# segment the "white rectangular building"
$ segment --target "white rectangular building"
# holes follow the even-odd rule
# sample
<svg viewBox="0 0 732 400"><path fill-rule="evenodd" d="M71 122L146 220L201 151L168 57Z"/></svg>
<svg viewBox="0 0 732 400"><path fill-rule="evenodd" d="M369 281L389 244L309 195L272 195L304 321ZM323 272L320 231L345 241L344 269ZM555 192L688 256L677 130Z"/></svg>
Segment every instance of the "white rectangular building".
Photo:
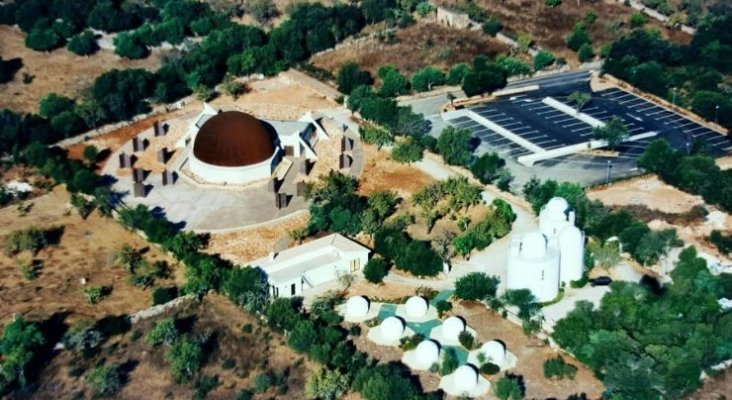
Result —
<svg viewBox="0 0 732 400"><path fill-rule="evenodd" d="M267 274L271 295L275 297L291 297L300 295L303 291L334 280L341 274L358 272L364 267L368 260L370 249L339 234L333 234L278 253L274 253L267 257L256 260L251 263L252 267L259 267Z"/></svg>

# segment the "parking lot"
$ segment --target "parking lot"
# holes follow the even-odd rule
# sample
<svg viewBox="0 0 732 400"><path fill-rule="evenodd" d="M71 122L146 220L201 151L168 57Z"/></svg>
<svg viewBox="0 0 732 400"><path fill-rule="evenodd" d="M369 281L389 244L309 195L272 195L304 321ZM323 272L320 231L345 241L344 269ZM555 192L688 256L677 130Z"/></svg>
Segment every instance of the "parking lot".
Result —
<svg viewBox="0 0 732 400"><path fill-rule="evenodd" d="M659 138L665 139L675 148L689 151L697 141L703 141L705 151L716 156L727 154L732 148L732 141L725 136L690 119L621 89L608 89L592 93L590 101L580 111L600 121L606 122L615 117L622 119L631 136L656 131L658 136L620 144L614 156L585 153L578 153L536 162L533 167L526 167L514 162L519 171L514 172L518 185L532 175L587 184L602 182L607 179L633 175L638 173L637 160L649 143ZM571 108L575 105L567 99L569 93L575 90L590 92L588 82L580 77L571 85L566 85L564 93L539 90L508 96L489 102L469 107L478 117L463 116L447 121L452 125L468 128L481 143L476 152L477 155L490 151L496 152L503 157L515 159L520 156L533 153L532 147L550 150L586 142L592 139L592 126L570 114L558 110L541 102L547 95ZM493 129L479 119L484 118L501 128ZM512 134L521 139L512 140Z"/></svg>

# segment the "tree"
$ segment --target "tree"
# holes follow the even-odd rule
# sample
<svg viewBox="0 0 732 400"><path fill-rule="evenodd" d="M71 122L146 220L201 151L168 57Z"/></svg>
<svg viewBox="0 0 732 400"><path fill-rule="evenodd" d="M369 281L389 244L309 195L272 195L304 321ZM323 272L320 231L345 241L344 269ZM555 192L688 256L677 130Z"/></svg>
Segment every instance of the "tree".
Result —
<svg viewBox="0 0 732 400"><path fill-rule="evenodd" d="M524 33L520 33L522 34L519 34L516 41L517 43L517 47L519 52L527 52L533 42L533 40L530 36L530 35Z"/></svg>
<svg viewBox="0 0 732 400"><path fill-rule="evenodd" d="M50 51L61 45L63 42L62 38L52 30L48 29L34 29L26 36L25 43L26 47L36 51Z"/></svg>
<svg viewBox="0 0 732 400"><path fill-rule="evenodd" d="M50 92L39 102L39 114L49 120L63 112L73 110L75 103L73 99Z"/></svg>
<svg viewBox="0 0 732 400"><path fill-rule="evenodd" d="M576 52L577 52L583 44L591 44L591 40L587 32L586 32L584 23L579 23L574 26L572 33L567 37L567 47Z"/></svg>
<svg viewBox="0 0 732 400"><path fill-rule="evenodd" d="M108 365L100 365L89 372L85 378L85 383L93 389L96 396L104 397L107 396L112 396L118 392L122 385L122 375L119 366L116 364L110 364Z"/></svg>
<svg viewBox="0 0 732 400"><path fill-rule="evenodd" d="M568 101L575 103L575 109L578 114L584 106L592 99L591 94L577 90L571 93L567 98Z"/></svg>
<svg viewBox="0 0 732 400"><path fill-rule="evenodd" d="M268 22L272 19L280 15L280 14L276 6L272 0L256 0L251 2L247 8L247 10L260 24L264 24Z"/></svg>
<svg viewBox="0 0 732 400"><path fill-rule="evenodd" d="M423 1L423 2L418 3L416 7L416 10L419 16L423 18L427 16L429 14L435 11L436 9L434 6L427 1Z"/></svg>
<svg viewBox="0 0 732 400"><path fill-rule="evenodd" d="M545 5L547 5L549 7L553 8L561 4L562 1L560 0L545 0Z"/></svg>
<svg viewBox="0 0 732 400"><path fill-rule="evenodd" d="M149 55L149 51L142 41L138 34L134 32L126 33L128 32L123 32L114 37L113 41L115 48L115 54L130 59L141 59L145 58Z"/></svg>
<svg viewBox="0 0 732 400"><path fill-rule="evenodd" d="M490 276L483 272L472 272L458 279L455 283L455 290L454 294L456 298L467 300L484 301L488 297L494 297L500 281L498 277L494 276Z"/></svg>
<svg viewBox="0 0 732 400"><path fill-rule="evenodd" d="M460 63L453 66L449 69L446 81L447 85L458 85L462 84L464 78L467 74L471 72L470 66L465 63Z"/></svg>
<svg viewBox="0 0 732 400"><path fill-rule="evenodd" d="M507 71L501 66L494 64L483 66L480 70L475 70L465 75L462 82L462 89L468 97L474 96L478 94L490 93L498 89L505 87L507 80Z"/></svg>
<svg viewBox="0 0 732 400"><path fill-rule="evenodd" d="M155 347L161 344L165 344L168 347L172 346L179 337L180 333L173 318L166 318L157 322L156 326L151 330L145 338L145 342L150 346Z"/></svg>
<svg viewBox="0 0 732 400"><path fill-rule="evenodd" d="M645 16L642 12L638 11L634 11L631 16L630 19L630 25L632 29L641 28L646 24L646 20Z"/></svg>
<svg viewBox="0 0 732 400"><path fill-rule="evenodd" d="M498 179L505 165L505 161L499 157L497 153L485 153L477 158L470 167L471 172L482 184L491 184L497 179Z"/></svg>
<svg viewBox="0 0 732 400"><path fill-rule="evenodd" d="M580 47L578 51L578 60L581 62L585 62L590 61L593 59L594 55L594 51L592 46L590 43L586 43L581 46Z"/></svg>
<svg viewBox="0 0 732 400"><path fill-rule="evenodd" d="M66 48L70 51L78 55L83 56L87 56L93 54L100 49L96 41L94 34L91 30L84 30L84 31L72 37L69 41Z"/></svg>
<svg viewBox="0 0 732 400"><path fill-rule="evenodd" d="M482 30L484 33L494 37L502 30L503 26L499 20L495 17L491 17L482 24Z"/></svg>
<svg viewBox="0 0 732 400"><path fill-rule="evenodd" d="M380 126L376 125L368 125L359 127L359 132L362 139L365 143L376 145L379 151L384 145L388 145L393 143L394 139L392 133L388 130Z"/></svg>
<svg viewBox="0 0 732 400"><path fill-rule="evenodd" d="M532 74L532 70L527 64L522 61L512 58L501 55L496 58L496 64L501 66L506 70L508 77L519 76L527 76Z"/></svg>
<svg viewBox="0 0 732 400"><path fill-rule="evenodd" d="M101 344L103 337L100 331L96 326L94 321L87 319L81 319L83 320L76 321L64 335L62 340L65 348L71 350L76 350L81 352L85 352L95 348Z"/></svg>
<svg viewBox="0 0 732 400"><path fill-rule="evenodd" d="M635 252L634 257L637 261L646 266L653 265L666 255L671 248L682 246L683 242L678 237L675 229L668 229L660 231L652 231L642 237Z"/></svg>
<svg viewBox="0 0 732 400"><path fill-rule="evenodd" d="M628 130L622 119L618 117L614 117L604 125L606 126L593 128L593 134L596 140L605 140L609 149L614 150L623 142L628 139L629 135Z"/></svg>
<svg viewBox="0 0 732 400"><path fill-rule="evenodd" d="M594 259L596 264L607 271L617 265L621 260L620 243L616 240L606 240L605 242L595 241L591 242L588 248Z"/></svg>
<svg viewBox="0 0 732 400"><path fill-rule="evenodd" d="M396 120L391 124L390 128L395 135L408 136L418 140L431 130L431 122L424 118L423 114L414 113L411 106L398 106Z"/></svg>
<svg viewBox="0 0 732 400"><path fill-rule="evenodd" d="M543 365L543 369L545 378L550 379L555 377L560 380L566 377L573 380L578 370L576 366L566 363L561 356L557 356L546 360Z"/></svg>
<svg viewBox="0 0 732 400"><path fill-rule="evenodd" d="M506 376L501 378L495 382L494 390L495 394L499 399L504 400L518 400L522 398L523 394L520 386L518 380Z"/></svg>
<svg viewBox="0 0 732 400"><path fill-rule="evenodd" d="M359 85L353 89L346 99L346 104L347 108L353 112L360 110L361 106L363 102L369 99L373 99L377 97L377 95L370 86L364 85Z"/></svg>
<svg viewBox="0 0 732 400"><path fill-rule="evenodd" d="M281 297L282 298L277 298L268 305L265 311L265 314L268 326L273 330L279 333L284 333L292 331L297 323L301 318L299 307L292 299Z"/></svg>
<svg viewBox="0 0 732 400"><path fill-rule="evenodd" d="M229 95L235 100L242 94L247 93L247 87L245 84L238 81L231 75L226 75L222 84L222 88L225 93Z"/></svg>
<svg viewBox="0 0 732 400"><path fill-rule="evenodd" d="M366 280L372 283L377 284L382 283L384 278L388 272L388 265L387 261L380 257L373 257L366 265L363 272Z"/></svg>
<svg viewBox="0 0 732 400"><path fill-rule="evenodd" d="M418 161L422 159L424 149L420 143L410 137L405 140L400 141L392 148L392 159L397 162L404 163L409 163Z"/></svg>
<svg viewBox="0 0 732 400"><path fill-rule="evenodd" d="M442 130L437 142L437 152L442 155L448 164L462 166L466 165L470 160L472 154L470 148L471 133L469 129L450 126Z"/></svg>
<svg viewBox="0 0 732 400"><path fill-rule="evenodd" d="M469 351L475 348L476 347L476 343L475 338L470 332L466 331L461 331L458 337L460 343L463 347Z"/></svg>
<svg viewBox="0 0 732 400"><path fill-rule="evenodd" d="M379 72L379 76L382 81L382 85L379 91L379 95L386 97L393 97L401 95L408 94L409 90L409 82L407 78L391 65L380 67Z"/></svg>
<svg viewBox="0 0 732 400"><path fill-rule="evenodd" d="M535 71L541 70L554 64L555 60L555 56L552 52L544 50L539 50L534 59L533 66Z"/></svg>
<svg viewBox="0 0 732 400"><path fill-rule="evenodd" d="M335 400L342 398L345 393L349 391L349 380L347 375L343 375L337 370L329 370L325 368L321 368L310 375L307 380L305 386L305 394L308 399Z"/></svg>
<svg viewBox="0 0 732 400"><path fill-rule="evenodd" d="M0 390L7 388L14 384L25 387L27 383L26 376L26 368L31 361L37 356L37 353L45 343L45 338L34 323L26 323L22 316L15 317L13 321L5 325L2 339L0 339L0 354L4 355L2 366L0 370Z"/></svg>
<svg viewBox="0 0 732 400"><path fill-rule="evenodd" d="M439 68L428 66L412 75L411 84L413 89L419 92L431 91L434 84L435 85L442 85L445 81L445 75Z"/></svg>
<svg viewBox="0 0 732 400"><path fill-rule="evenodd" d="M261 298L267 299L268 293L266 279L260 270L249 266L241 268L234 268L222 286L222 290L231 301L252 311L258 311L257 307L261 302Z"/></svg>
<svg viewBox="0 0 732 400"><path fill-rule="evenodd" d="M164 358L171 366L172 372L174 377L177 382L189 382L198 369L202 366L204 358L203 351L199 343L191 339L188 335L184 335L176 341L173 345L168 348L164 354Z"/></svg>
<svg viewBox="0 0 732 400"><path fill-rule="evenodd" d="M435 276L440 273L443 269L442 261L439 256L430 246L428 242L415 240L408 244L401 254L397 255L396 260L396 267L417 276Z"/></svg>
<svg viewBox="0 0 732 400"><path fill-rule="evenodd" d="M369 86L373 83L373 79L368 71L362 71L357 63L353 62L347 62L340 68L336 78L338 91L347 95L351 93L352 90L361 85Z"/></svg>

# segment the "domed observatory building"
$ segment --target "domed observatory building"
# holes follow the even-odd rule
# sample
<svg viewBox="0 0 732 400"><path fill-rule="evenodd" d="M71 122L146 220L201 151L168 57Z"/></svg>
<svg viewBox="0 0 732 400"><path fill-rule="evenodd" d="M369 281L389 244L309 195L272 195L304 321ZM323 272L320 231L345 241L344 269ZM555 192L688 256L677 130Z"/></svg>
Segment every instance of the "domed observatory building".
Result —
<svg viewBox="0 0 732 400"><path fill-rule="evenodd" d="M574 225L575 215L564 198L554 197L542 209L539 216L539 230L522 235L513 235L508 254L507 289L529 289L539 301L551 301L557 296L560 283L568 284L572 281L581 279L584 268L584 234Z"/></svg>
<svg viewBox="0 0 732 400"><path fill-rule="evenodd" d="M442 377L439 386L446 394L453 396L460 396L477 397L486 394L490 388L490 383L484 378L480 376L476 367L470 364L466 364L459 367L451 374Z"/></svg>
<svg viewBox="0 0 732 400"><path fill-rule="evenodd" d="M434 363L439 363L440 359L440 345L434 340L427 339L419 343L419 345L414 349L405 352L402 358L402 362L414 370L429 370Z"/></svg>
<svg viewBox="0 0 732 400"><path fill-rule="evenodd" d="M259 120L248 114L236 111L226 111L211 117L203 124L193 140L193 146L191 155L189 159L191 172L203 180L214 183L246 184L250 182L269 178L281 159L281 151L278 138L273 132L269 132Z"/></svg>
<svg viewBox="0 0 732 400"><path fill-rule="evenodd" d="M249 114L239 111L217 111L205 103L203 111L192 123L187 134L178 141L177 147L191 147L188 163L191 173L205 183L241 185L270 178L284 156L303 157L313 160L318 158L313 149L319 138L327 138L325 133L309 113L298 121L261 120Z"/></svg>

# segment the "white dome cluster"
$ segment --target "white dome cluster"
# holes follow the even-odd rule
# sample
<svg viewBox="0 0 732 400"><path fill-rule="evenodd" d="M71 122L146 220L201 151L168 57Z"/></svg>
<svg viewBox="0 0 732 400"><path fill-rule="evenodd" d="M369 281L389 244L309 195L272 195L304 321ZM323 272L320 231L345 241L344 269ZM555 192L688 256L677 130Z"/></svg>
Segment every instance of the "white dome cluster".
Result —
<svg viewBox="0 0 732 400"><path fill-rule="evenodd" d="M426 315L429 309L429 305L427 301L424 297L418 296L414 296L409 298L405 306L407 315L411 318L420 318Z"/></svg>

